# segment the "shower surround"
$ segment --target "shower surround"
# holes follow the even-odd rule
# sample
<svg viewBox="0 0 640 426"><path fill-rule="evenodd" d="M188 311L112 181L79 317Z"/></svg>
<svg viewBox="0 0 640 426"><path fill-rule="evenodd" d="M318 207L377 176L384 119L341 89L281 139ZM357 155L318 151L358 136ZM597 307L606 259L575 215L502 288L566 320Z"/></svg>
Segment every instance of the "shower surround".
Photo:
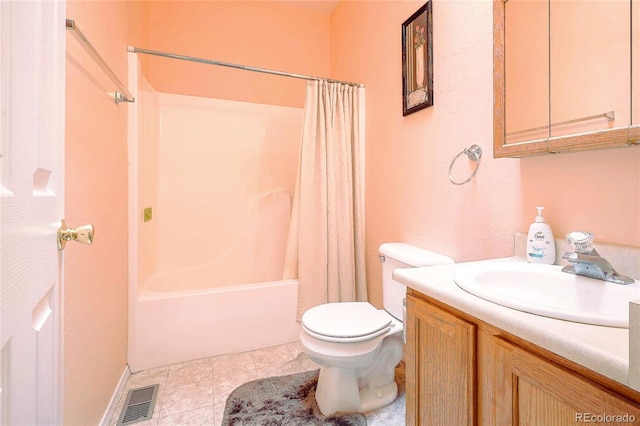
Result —
<svg viewBox="0 0 640 426"><path fill-rule="evenodd" d="M129 52L129 85L137 101L129 108L130 206L130 275L129 364L132 371L200 358L282 344L298 339L299 326L295 321L298 280L282 280L291 208L297 172L303 109L156 92L140 72L136 54ZM142 209L152 206L153 220L144 223Z"/></svg>

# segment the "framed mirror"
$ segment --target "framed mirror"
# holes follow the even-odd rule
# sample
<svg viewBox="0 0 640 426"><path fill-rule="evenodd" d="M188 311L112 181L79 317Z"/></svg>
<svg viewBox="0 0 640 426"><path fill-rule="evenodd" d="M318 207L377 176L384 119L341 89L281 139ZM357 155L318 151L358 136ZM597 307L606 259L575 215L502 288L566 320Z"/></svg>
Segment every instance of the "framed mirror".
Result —
<svg viewBox="0 0 640 426"><path fill-rule="evenodd" d="M631 52L640 42L632 44L632 1L637 4L640 0L494 0L494 157L518 157L548 153L624 146L630 143L632 72Z"/></svg>

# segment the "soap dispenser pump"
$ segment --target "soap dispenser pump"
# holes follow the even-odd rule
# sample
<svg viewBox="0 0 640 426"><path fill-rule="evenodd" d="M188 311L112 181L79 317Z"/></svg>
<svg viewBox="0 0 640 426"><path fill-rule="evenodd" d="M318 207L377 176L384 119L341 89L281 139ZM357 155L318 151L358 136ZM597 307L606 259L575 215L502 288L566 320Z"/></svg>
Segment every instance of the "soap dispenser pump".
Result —
<svg viewBox="0 0 640 426"><path fill-rule="evenodd" d="M537 208L537 215L534 222L530 225L527 240L527 261L531 263L555 264L556 252L555 242L551 228L544 220L542 213L544 207L538 206Z"/></svg>

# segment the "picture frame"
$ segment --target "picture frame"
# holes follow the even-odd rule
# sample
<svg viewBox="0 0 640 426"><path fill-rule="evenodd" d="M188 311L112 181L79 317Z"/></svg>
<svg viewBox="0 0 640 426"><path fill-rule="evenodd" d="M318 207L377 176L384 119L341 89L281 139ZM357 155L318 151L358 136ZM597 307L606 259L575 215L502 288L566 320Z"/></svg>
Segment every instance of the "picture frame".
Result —
<svg viewBox="0 0 640 426"><path fill-rule="evenodd" d="M433 94L433 49L432 36L432 0L429 0L402 24L402 65L403 97L403 116L407 115L434 105Z"/></svg>

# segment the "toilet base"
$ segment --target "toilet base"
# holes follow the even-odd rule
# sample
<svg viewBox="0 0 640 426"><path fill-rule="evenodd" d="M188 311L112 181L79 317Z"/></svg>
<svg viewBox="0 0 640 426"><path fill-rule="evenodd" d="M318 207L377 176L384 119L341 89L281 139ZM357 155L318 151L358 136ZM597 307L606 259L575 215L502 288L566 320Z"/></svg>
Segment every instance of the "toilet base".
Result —
<svg viewBox="0 0 640 426"><path fill-rule="evenodd" d="M367 412L382 407L391 403L396 399L398 391L395 379L395 368L402 359L403 345L401 338L397 335L391 335L384 338L372 364L361 369L357 369L332 366L323 366L320 371L315 395L319 410L323 415L327 416L337 412Z"/></svg>
<svg viewBox="0 0 640 426"><path fill-rule="evenodd" d="M360 412L368 412L392 403L397 398L398 390L397 384L394 379L393 382L376 389L372 389L368 388L360 390L360 399L361 401Z"/></svg>

